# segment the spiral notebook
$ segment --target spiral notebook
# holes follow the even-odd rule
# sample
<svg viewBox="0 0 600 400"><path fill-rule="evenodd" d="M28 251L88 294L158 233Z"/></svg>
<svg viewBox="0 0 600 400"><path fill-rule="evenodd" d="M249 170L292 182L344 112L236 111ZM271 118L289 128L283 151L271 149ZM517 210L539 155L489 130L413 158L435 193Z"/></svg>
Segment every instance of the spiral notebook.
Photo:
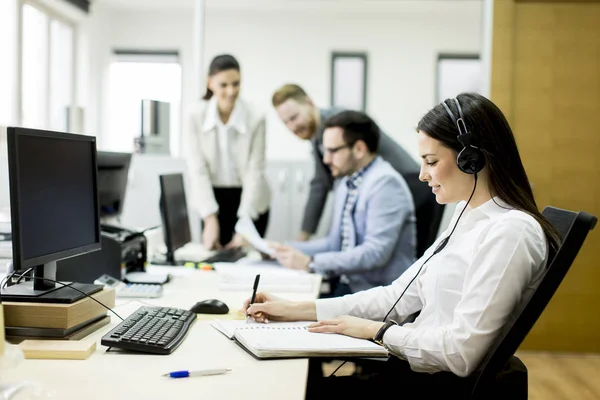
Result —
<svg viewBox="0 0 600 400"><path fill-rule="evenodd" d="M267 324L239 321L215 320L210 324L230 339L234 340L246 350L259 359L282 358L327 357L337 356L354 357L388 357L388 352L385 348L365 339L358 339L343 335L331 333L312 333L307 330L307 326L313 323L308 321L294 322L271 322Z"/></svg>

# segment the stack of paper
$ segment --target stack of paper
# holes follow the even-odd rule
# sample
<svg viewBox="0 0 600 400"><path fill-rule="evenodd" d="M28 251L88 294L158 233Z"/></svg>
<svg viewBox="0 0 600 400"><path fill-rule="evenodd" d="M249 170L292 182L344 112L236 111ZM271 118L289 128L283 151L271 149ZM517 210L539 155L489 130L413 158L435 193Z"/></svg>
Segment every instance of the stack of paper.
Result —
<svg viewBox="0 0 600 400"><path fill-rule="evenodd" d="M214 267L219 276L220 282L220 290L229 291L243 291L252 292L255 276L260 273L259 291L274 292L303 292L308 293L313 291L313 287L314 279L308 272L288 269L272 263L237 263L216 263Z"/></svg>

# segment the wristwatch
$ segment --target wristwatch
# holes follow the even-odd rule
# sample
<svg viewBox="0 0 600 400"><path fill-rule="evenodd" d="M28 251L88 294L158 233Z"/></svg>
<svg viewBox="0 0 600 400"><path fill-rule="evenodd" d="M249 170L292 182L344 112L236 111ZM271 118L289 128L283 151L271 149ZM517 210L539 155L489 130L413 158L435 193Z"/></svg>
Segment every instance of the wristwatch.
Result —
<svg viewBox="0 0 600 400"><path fill-rule="evenodd" d="M383 338L386 331L392 326L397 326L398 324L396 321L392 320L388 320L378 331L373 339L374 342L382 346L384 346L383 342Z"/></svg>
<svg viewBox="0 0 600 400"><path fill-rule="evenodd" d="M312 273L315 273L316 265L314 261L313 257L311 257L309 262L307 266L308 271Z"/></svg>

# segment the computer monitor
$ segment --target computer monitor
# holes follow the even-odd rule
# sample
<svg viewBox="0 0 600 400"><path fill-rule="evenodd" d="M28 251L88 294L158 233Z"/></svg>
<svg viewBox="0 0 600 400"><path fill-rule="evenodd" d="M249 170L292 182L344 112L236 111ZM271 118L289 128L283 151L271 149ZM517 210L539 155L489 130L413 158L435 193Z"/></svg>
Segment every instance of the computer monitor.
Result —
<svg viewBox="0 0 600 400"><path fill-rule="evenodd" d="M98 193L100 218L105 219L120 216L122 212L132 154L126 153L99 151L97 153L98 179Z"/></svg>
<svg viewBox="0 0 600 400"><path fill-rule="evenodd" d="M176 265L174 257L174 252L191 241L191 236L183 178L183 174L164 174L159 176L161 192L159 206L163 228L164 239L167 250L166 257L167 264Z"/></svg>
<svg viewBox="0 0 600 400"><path fill-rule="evenodd" d="M32 280L1 288L1 297L8 301L15 301L71 303L86 296L78 291L41 278L56 280L56 261L100 249L101 245L97 187L96 138L88 136L12 127L7 130L13 259L14 270L32 269ZM73 283L69 285L89 295L101 289L99 285Z"/></svg>

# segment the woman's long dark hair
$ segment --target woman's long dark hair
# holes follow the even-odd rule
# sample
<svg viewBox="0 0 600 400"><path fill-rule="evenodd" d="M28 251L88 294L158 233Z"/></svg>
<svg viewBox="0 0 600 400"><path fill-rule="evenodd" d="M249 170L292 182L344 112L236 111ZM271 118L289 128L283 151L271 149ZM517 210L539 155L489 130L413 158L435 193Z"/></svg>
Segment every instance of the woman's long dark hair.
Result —
<svg viewBox="0 0 600 400"><path fill-rule="evenodd" d="M488 99L478 94L472 93L463 93L457 96L463 112L465 124L469 129L477 146L481 148L485 156L486 166L489 172L489 184L492 196L497 196L513 208L525 212L533 217L541 226L552 247L558 249L561 238L560 233L539 211L526 173L522 163L513 133L506 118L498 107ZM458 129L440 103L429 111L418 124L417 131L421 131L430 137L441 142L446 147L459 151L463 148L457 138ZM454 101L446 100L446 104L457 118L459 114Z"/></svg>
<svg viewBox="0 0 600 400"><path fill-rule="evenodd" d="M227 54L223 54L215 57L211 62L209 67L208 76L210 77L215 75L220 72L233 69L240 72L240 66L238 62L232 55ZM207 86L206 91L203 97L204 100L209 100L213 96L213 92Z"/></svg>

